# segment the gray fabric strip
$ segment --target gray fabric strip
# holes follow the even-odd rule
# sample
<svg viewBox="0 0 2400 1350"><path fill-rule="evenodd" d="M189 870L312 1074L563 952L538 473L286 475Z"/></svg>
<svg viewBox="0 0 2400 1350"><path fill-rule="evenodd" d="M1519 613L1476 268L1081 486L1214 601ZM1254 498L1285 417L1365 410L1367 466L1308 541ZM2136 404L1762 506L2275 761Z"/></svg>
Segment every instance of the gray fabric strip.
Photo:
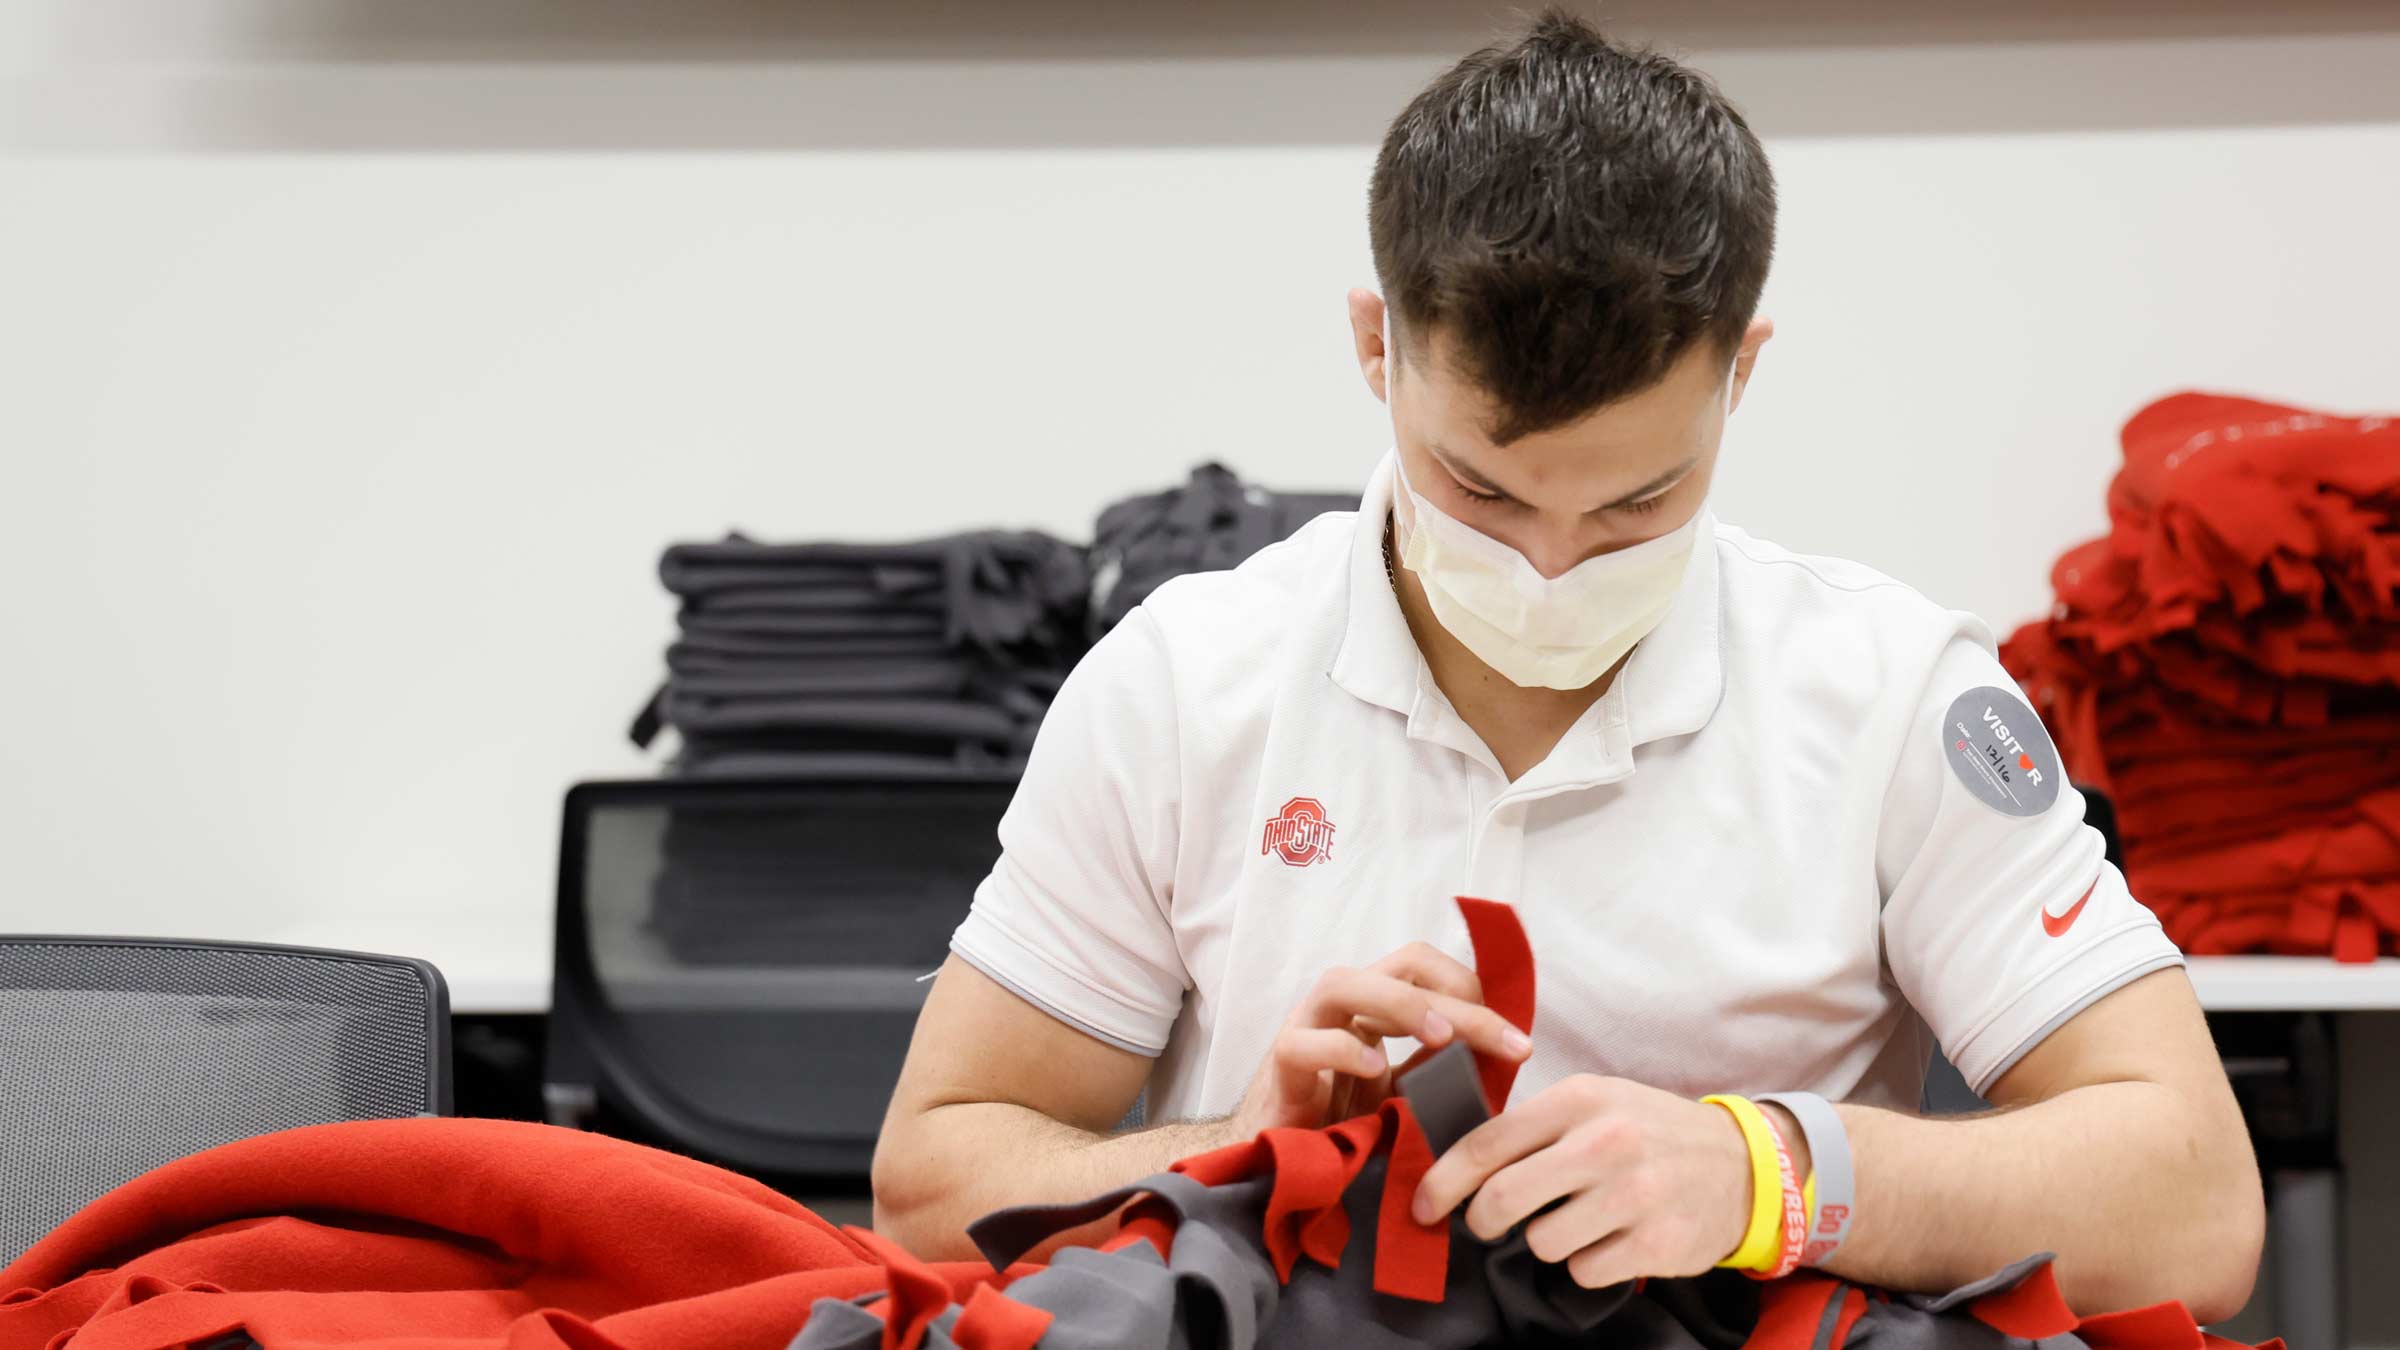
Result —
<svg viewBox="0 0 2400 1350"><path fill-rule="evenodd" d="M2013 1289L2034 1271L2054 1260L2054 1253L2042 1252L2019 1260L1990 1275L1938 1296L1907 1293L1894 1293L1896 1299L1928 1312L1943 1312L1988 1294Z"/></svg>
<svg viewBox="0 0 2400 1350"><path fill-rule="evenodd" d="M1464 1042L1453 1041L1407 1075L1399 1086L1424 1132L1433 1155L1438 1158L1473 1129L1489 1119L1472 1050Z"/></svg>
<svg viewBox="0 0 2400 1350"><path fill-rule="evenodd" d="M1103 1218L1145 1190L1139 1185L1116 1189L1077 1203L1013 1206L991 1212L968 1225L967 1235L994 1270L1004 1270L1050 1237Z"/></svg>

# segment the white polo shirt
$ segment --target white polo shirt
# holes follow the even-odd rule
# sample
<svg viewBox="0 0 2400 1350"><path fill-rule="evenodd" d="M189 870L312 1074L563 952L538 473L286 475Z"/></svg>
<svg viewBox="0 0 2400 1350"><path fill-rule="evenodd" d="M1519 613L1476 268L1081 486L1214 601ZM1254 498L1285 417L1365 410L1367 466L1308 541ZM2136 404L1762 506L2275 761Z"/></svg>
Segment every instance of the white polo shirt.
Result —
<svg viewBox="0 0 2400 1350"><path fill-rule="evenodd" d="M1284 1018L1325 968L1365 965L1419 938L1467 960L1471 951L1451 897L1467 893L1514 904L1537 954L1536 1050L1516 1081L1516 1101L1581 1071L1620 1076L1682 1094L1796 1090L1913 1109L1934 1040L1980 1092L2055 1027L2124 982L2182 959L2153 916L2131 896L2005 670L1984 624L1857 564L1796 554L1708 521L1671 610L1546 759L1512 783L1435 685L1387 581L1380 542L1392 490L1388 457L1355 513L1327 514L1232 570L1171 580L1086 655L1054 702L999 835L1005 851L952 940L955 954L1037 1006L1098 1039L1158 1057L1148 1096L1152 1120L1226 1114L1238 1104Z"/></svg>

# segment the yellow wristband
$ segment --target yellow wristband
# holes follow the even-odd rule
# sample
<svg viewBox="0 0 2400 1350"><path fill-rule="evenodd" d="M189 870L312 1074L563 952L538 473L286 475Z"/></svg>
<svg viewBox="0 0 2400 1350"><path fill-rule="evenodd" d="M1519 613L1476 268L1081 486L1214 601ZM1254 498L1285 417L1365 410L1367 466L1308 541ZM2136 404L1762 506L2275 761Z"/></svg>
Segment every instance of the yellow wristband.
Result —
<svg viewBox="0 0 2400 1350"><path fill-rule="evenodd" d="M1717 1263L1718 1267L1770 1271L1781 1251L1782 1223L1782 1180L1775 1142L1766 1118L1748 1098L1720 1093L1702 1098L1703 1102L1716 1104L1732 1115L1743 1135L1750 1159L1753 1189L1750 1222L1743 1239L1733 1252Z"/></svg>
<svg viewBox="0 0 2400 1350"><path fill-rule="evenodd" d="M1814 1233L1817 1217L1813 1168L1811 1174L1802 1185L1803 1205L1808 1231Z"/></svg>

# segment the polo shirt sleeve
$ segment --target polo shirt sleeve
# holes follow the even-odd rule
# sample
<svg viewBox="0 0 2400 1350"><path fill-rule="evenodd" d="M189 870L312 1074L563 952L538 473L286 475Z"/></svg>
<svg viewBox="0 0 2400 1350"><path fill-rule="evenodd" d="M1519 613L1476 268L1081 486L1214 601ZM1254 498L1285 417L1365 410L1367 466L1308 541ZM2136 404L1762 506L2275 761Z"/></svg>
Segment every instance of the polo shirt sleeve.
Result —
<svg viewBox="0 0 2400 1350"><path fill-rule="evenodd" d="M1178 838L1179 754L1174 684L1162 635L1147 609L1137 608L1088 652L1067 678L1043 720L1018 788L998 827L1003 854L980 887L950 946L956 956L1043 1011L1106 1043L1153 1057L1163 1051L1189 981L1168 916Z"/></svg>
<svg viewBox="0 0 2400 1350"><path fill-rule="evenodd" d="M1987 707L2005 722L2036 717L1999 661L1980 622L1961 615L1902 731L1879 826L1876 867L1884 898L1880 929L1889 973L1971 1087L1980 1094L2052 1031L2097 1000L2141 975L2183 962L2154 915L2131 895L2120 871L2104 859L2104 839L2084 821L2084 803L2047 744L2023 746L2058 778L2055 800L2025 816L1993 804L2014 794L2036 798L2010 755L2011 779L1982 779L1973 760Z"/></svg>

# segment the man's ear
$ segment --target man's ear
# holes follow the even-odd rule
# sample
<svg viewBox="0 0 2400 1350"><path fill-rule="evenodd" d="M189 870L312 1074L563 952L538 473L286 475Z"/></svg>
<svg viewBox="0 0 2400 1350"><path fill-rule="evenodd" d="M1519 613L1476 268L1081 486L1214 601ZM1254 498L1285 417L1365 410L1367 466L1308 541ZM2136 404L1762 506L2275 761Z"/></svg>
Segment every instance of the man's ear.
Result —
<svg viewBox="0 0 2400 1350"><path fill-rule="evenodd" d="M1375 397L1388 403L1389 395L1386 373L1388 358L1382 338L1385 303L1379 293L1360 286L1349 290L1346 301L1355 354L1363 378Z"/></svg>
<svg viewBox="0 0 2400 1350"><path fill-rule="evenodd" d="M1738 406L1755 367L1761 349L1774 336L1775 328L1771 319L1762 316L1754 318L1746 330L1737 353L1733 374L1733 406Z"/></svg>

